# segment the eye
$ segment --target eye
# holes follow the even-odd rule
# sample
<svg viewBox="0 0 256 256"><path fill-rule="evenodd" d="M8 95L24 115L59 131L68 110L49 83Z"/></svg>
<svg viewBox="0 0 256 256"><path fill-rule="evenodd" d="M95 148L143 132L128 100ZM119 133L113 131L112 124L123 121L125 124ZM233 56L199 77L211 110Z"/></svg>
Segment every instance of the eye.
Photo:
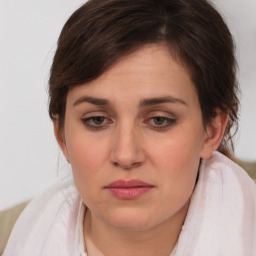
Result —
<svg viewBox="0 0 256 256"><path fill-rule="evenodd" d="M162 125L167 121L166 118L159 116L157 117L153 117L152 120L153 121L155 125Z"/></svg>
<svg viewBox="0 0 256 256"><path fill-rule="evenodd" d="M101 115L97 116L92 116L84 118L82 120L83 123L87 128L94 129L98 130L103 129L109 124L111 123L111 120L104 116L100 116Z"/></svg>
<svg viewBox="0 0 256 256"><path fill-rule="evenodd" d="M176 119L162 116L156 116L152 117L145 122L148 123L152 128L157 129L162 129L167 128L175 124L176 123Z"/></svg>

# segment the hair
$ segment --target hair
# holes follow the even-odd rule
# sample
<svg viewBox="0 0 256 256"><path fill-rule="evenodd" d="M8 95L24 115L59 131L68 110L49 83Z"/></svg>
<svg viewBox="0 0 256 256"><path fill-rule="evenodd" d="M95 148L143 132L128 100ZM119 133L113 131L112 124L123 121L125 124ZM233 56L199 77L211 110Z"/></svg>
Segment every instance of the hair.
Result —
<svg viewBox="0 0 256 256"><path fill-rule="evenodd" d="M238 111L239 101L237 96L239 92L236 77L236 61L234 55L234 44L232 36L222 17L214 7L206 0L89 0L72 14L62 29L50 73L49 86L49 115L53 121L58 121L59 129L63 128L65 120L66 97L70 88L84 84L97 78L113 65L121 57L149 44L159 44L164 43L179 62L185 66L189 73L197 92L204 125L208 124L216 115L216 109L219 108L229 116L227 127L221 144L218 150L224 152L229 148L233 149L232 138L237 129Z"/></svg>

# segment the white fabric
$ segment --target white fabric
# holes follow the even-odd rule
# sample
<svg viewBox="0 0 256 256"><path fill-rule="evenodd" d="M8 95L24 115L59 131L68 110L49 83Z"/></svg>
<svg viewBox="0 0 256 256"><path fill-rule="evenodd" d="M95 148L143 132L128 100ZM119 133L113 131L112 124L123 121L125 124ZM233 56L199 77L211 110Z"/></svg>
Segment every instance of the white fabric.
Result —
<svg viewBox="0 0 256 256"><path fill-rule="evenodd" d="M86 212L86 208L82 200L80 200L80 208L78 218L78 225L80 225L79 230L79 243L78 241L79 252L81 256L87 256L86 251L85 253L84 236L84 232L83 228L84 218Z"/></svg>
<svg viewBox="0 0 256 256"><path fill-rule="evenodd" d="M199 180L193 193L188 213L176 247L176 251L171 255L181 256L256 256L256 185L241 168L221 154L216 152L209 160L203 161L200 170ZM55 255L68 256L87 256L84 252L82 222L84 214L83 205L73 183L69 182L57 186L38 198L33 200L26 208L16 223L3 256L51 256Z"/></svg>
<svg viewBox="0 0 256 256"><path fill-rule="evenodd" d="M178 242L176 256L256 256L256 186L252 179L248 178L247 173L229 159L217 152L207 161L203 161L200 172L199 181L193 194L188 213L181 233Z"/></svg>
<svg viewBox="0 0 256 256"><path fill-rule="evenodd" d="M79 235L80 222L79 217L80 199L72 181L70 181L58 185L51 189L41 196L31 201L22 213L15 225L10 237L3 255L7 256L80 256L79 250L81 249L79 245L80 240Z"/></svg>

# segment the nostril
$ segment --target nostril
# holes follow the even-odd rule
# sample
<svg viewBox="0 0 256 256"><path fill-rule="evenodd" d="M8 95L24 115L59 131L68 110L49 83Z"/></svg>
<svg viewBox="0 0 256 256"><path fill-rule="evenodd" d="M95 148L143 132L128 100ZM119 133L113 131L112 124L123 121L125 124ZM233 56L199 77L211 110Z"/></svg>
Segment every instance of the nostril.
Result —
<svg viewBox="0 0 256 256"><path fill-rule="evenodd" d="M133 164L132 162L132 167L137 167L142 163L138 162L134 162Z"/></svg>
<svg viewBox="0 0 256 256"><path fill-rule="evenodd" d="M116 162L113 163L115 167L118 167L120 165Z"/></svg>
<svg viewBox="0 0 256 256"><path fill-rule="evenodd" d="M134 168L140 166L141 163L140 162L136 162L129 164L120 164L117 162L113 162L113 165L116 167L122 167L124 169L129 169Z"/></svg>

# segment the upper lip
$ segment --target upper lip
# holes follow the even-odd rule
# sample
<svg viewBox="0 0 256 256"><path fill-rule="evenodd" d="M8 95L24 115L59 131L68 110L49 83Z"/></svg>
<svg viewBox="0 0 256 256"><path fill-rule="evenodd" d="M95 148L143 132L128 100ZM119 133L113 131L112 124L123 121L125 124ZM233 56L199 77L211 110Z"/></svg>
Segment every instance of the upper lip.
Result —
<svg viewBox="0 0 256 256"><path fill-rule="evenodd" d="M125 188L142 187L152 187L154 186L143 181L135 179L130 179L132 180L117 180L113 182L112 182L107 186L105 187L108 188Z"/></svg>

